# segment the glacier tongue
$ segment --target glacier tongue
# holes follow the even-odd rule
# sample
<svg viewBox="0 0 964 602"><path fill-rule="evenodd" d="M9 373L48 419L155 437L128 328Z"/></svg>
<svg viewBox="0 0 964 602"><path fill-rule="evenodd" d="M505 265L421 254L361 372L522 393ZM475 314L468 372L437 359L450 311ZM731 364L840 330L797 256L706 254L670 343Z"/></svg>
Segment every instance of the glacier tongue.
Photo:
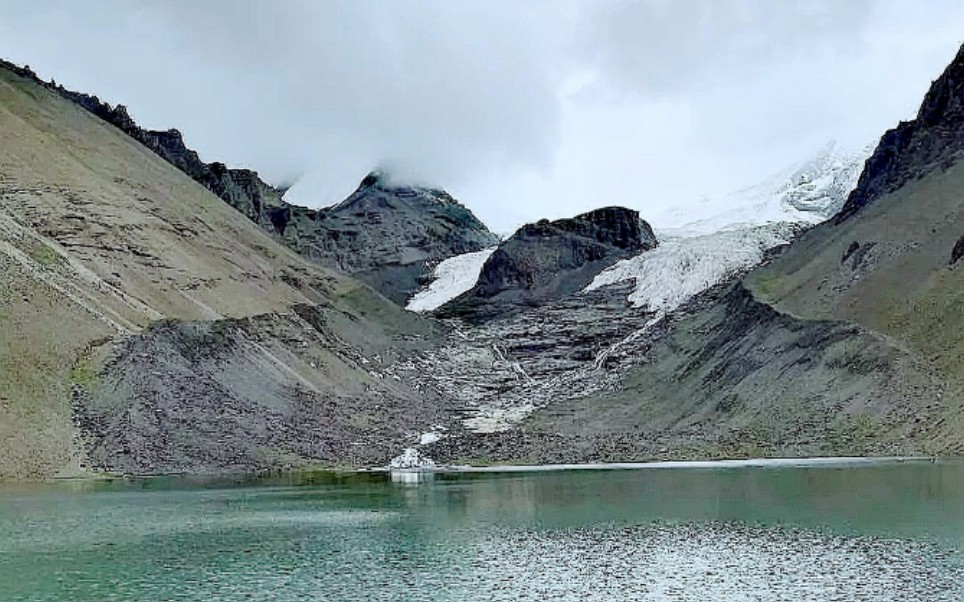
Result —
<svg viewBox="0 0 964 602"><path fill-rule="evenodd" d="M416 293L409 301L405 309L415 312L425 312L433 310L471 289L476 283L487 259L497 248L492 247L479 251L455 256L440 262L433 272L434 279L428 287Z"/></svg>
<svg viewBox="0 0 964 602"><path fill-rule="evenodd" d="M635 280L635 287L627 299L633 306L653 311L666 312L674 310L695 295L737 273L748 269L762 262L767 250L786 244L799 232L800 226L789 223L780 223L740 229L727 230L699 236L660 234L660 244L657 248L620 262L599 274L585 290L590 291L619 282Z"/></svg>

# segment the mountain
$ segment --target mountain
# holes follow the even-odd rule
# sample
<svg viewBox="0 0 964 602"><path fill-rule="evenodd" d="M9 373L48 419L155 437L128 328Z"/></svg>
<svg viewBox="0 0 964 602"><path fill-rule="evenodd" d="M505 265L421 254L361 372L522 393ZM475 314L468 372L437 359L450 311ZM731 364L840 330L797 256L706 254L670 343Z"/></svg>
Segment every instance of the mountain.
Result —
<svg viewBox="0 0 964 602"><path fill-rule="evenodd" d="M464 416L462 440L499 433L496 438L526 437L526 425L540 420L564 399L590 399L604 391L625 388L621 375L646 358L638 352L666 333L676 319L694 307L706 306L738 277L776 256L813 223L829 217L845 203L866 153L845 153L831 143L810 160L783 171L762 184L700 202L658 219L676 228L660 228L658 246L644 245L643 250L604 269L595 265L595 276L584 288L531 302L521 308L511 305L492 306L482 324L461 325L438 350L426 352L412 364L430 386L439 388L443 397L457 401ZM492 250L447 259L436 268L437 279L410 302L409 309L434 312L437 317L472 316L453 312L444 304L475 287ZM579 451L568 455L549 456L545 459L579 461ZM453 435L434 454L452 453ZM492 446L492 440L483 438L470 445ZM511 449L520 454L526 449L515 443ZM614 425L598 425L603 432ZM472 453L468 443L461 453ZM545 449L523 452L541 454ZM457 308L463 299L451 303Z"/></svg>
<svg viewBox="0 0 964 602"><path fill-rule="evenodd" d="M635 283L635 289L627 298L634 305L671 310L696 294L762 263L771 252L786 245L807 228L833 216L841 209L855 185L871 148L847 152L831 141L810 159L780 172L757 185L671 209L653 217L660 246L651 252L648 247L636 256L622 259L597 274L584 290L594 290L619 282ZM407 309L420 312L433 311L474 288L479 281L483 267L495 248L450 257L436 266L427 285L408 301Z"/></svg>
<svg viewBox="0 0 964 602"><path fill-rule="evenodd" d="M511 404L492 404L482 413L491 420L502 419L497 428L482 428L469 407L463 437L442 439L430 451L437 460L483 457L491 461L555 462L704 457L899 454L962 454L964 448L964 274L960 258L964 181L961 109L964 48L926 95L917 119L885 134L864 167L856 186L834 218L806 231L759 267L726 279L681 303L654 285L644 287L640 309L651 309L649 321L639 315L632 330L597 353L595 361L556 380L550 395L510 397ZM527 375L534 360L521 347L504 359ZM662 269L642 270L643 279L666 277ZM518 386L538 392L540 381ZM605 294L607 286L586 294ZM670 245L664 240L653 256Z"/></svg>
<svg viewBox="0 0 964 602"><path fill-rule="evenodd" d="M593 290L618 282L633 282L634 290L627 298L631 304L665 312L675 309L693 296L764 262L770 254L785 247L806 229L835 215L843 206L856 184L869 149L855 152L842 150L831 142L812 158L775 175L758 185L672 209L655 218L661 226L657 230L661 243L659 248L619 262L596 277L586 290Z"/></svg>
<svg viewBox="0 0 964 602"><path fill-rule="evenodd" d="M367 283L401 306L419 290L437 263L453 256L480 251L498 243L498 238L465 207L443 190L395 184L386 174L372 173L367 176L353 194L335 206L319 210L291 209L283 223L283 240L305 257L348 273Z"/></svg>
<svg viewBox="0 0 964 602"><path fill-rule="evenodd" d="M397 307L365 284L302 258L143 143L18 70L0 67L0 478L37 478L87 469L126 473L207 472L311 465L383 463L439 417L431 392L418 392L405 382L382 377L398 358L435 345L439 327Z"/></svg>
<svg viewBox="0 0 964 602"><path fill-rule="evenodd" d="M475 317L493 315L517 308L535 305L574 293L587 286L598 273L618 260L656 247L658 242L648 223L640 219L638 212L620 207L606 207L570 218L553 221L545 220L525 225L504 241L487 257L472 288L444 306L439 315L446 316L471 314Z"/></svg>
<svg viewBox="0 0 964 602"><path fill-rule="evenodd" d="M897 127L885 133L870 158L857 186L836 218L838 223L854 216L866 206L913 181L934 172L948 169L960 159L964 126L964 62L960 52L926 94L915 120L900 123Z"/></svg>
<svg viewBox="0 0 964 602"><path fill-rule="evenodd" d="M258 178L209 164L190 174L196 153L175 151L180 136L137 131L125 112L39 81L26 69L0 68L0 478L36 478L94 470L130 474L243 471L292 467L385 465L398 454L444 463L627 461L661 458L892 454L959 454L964 452L964 238L962 234L964 49L929 90L917 118L885 134L868 159L829 146L814 159L758 186L699 203L693 212L653 220L655 231L631 209L606 208L565 220L536 222L500 243L464 208L441 190L402 185L383 174L370 174L344 203L320 211L294 207ZM204 172L227 177L238 194L218 190ZM439 307L426 317L398 306L406 301L412 309Z"/></svg>
<svg viewBox="0 0 964 602"><path fill-rule="evenodd" d="M175 129L164 131L147 130L137 125L123 105L110 106L95 96L68 90L51 82L43 82L29 69L0 60L0 69L6 69L68 100L117 128L206 188L297 252L328 267L351 273L397 303L402 304L419 289L435 264L454 255L481 250L499 241L468 209L442 190L399 184L385 174L373 173L365 177L358 188L349 198L333 207L317 210L290 204L283 199L284 191L266 183L253 170L229 168L220 162L205 163L185 144L181 133Z"/></svg>

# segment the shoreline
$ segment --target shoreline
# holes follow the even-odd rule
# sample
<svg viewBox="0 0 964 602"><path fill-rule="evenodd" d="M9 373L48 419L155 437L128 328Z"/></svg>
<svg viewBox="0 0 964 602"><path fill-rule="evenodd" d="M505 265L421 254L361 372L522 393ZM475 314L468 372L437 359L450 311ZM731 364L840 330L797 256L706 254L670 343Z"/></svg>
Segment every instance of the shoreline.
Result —
<svg viewBox="0 0 964 602"><path fill-rule="evenodd" d="M438 473L445 474L476 473L519 473L606 470L622 470L707 469L748 468L796 468L819 467L844 467L909 463L925 463L946 460L951 458L935 458L923 456L885 456L881 457L865 456L777 458L733 459L709 460L674 460L670 461L556 464L534 465L502 465L482 466L460 465L407 468L396 468L384 467L360 469L356 472L371 473L375 472L394 473Z"/></svg>
<svg viewBox="0 0 964 602"><path fill-rule="evenodd" d="M312 473L351 474L433 473L438 474L478 474L624 470L660 470L677 469L700 470L749 468L773 469L782 468L835 467L848 467L910 463L940 463L964 461L963 457L899 456L817 456L819 457L700 460L681 460L638 462L595 462L564 464L524 465L503 464L484 466L462 465L441 465L413 468L391 468L387 466L355 468L313 467L258 471L233 471L202 473L183 472L133 475L102 473L82 473L36 480L16 480L0 481L0 486L38 484L107 482L119 480L130 480L135 481L162 478L205 479L252 479Z"/></svg>

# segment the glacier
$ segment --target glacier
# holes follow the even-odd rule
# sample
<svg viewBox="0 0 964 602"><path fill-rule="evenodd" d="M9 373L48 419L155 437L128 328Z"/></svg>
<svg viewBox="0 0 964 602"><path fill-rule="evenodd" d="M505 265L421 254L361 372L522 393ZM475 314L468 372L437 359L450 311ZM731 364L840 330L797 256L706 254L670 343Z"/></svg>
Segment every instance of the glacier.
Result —
<svg viewBox="0 0 964 602"><path fill-rule="evenodd" d="M479 251L454 256L439 263L432 273L433 280L428 287L417 293L411 298L406 306L407 310L420 313L434 310L472 288L476 283L486 261L497 247L492 247Z"/></svg>
<svg viewBox="0 0 964 602"><path fill-rule="evenodd" d="M626 299L632 306L663 313L672 311L697 294L761 263L769 250L788 244L804 229L827 219L839 211L856 184L864 162L872 150L868 147L857 151L843 151L834 143L829 143L812 159L783 171L758 185L670 210L654 217L653 222L660 243L657 248L619 262L597 275L584 292L621 282L634 281L635 287Z"/></svg>
<svg viewBox="0 0 964 602"><path fill-rule="evenodd" d="M830 142L811 159L790 167L772 176L759 184L713 197L706 197L697 202L677 206L650 217L651 224L658 230L668 230L691 235L709 234L714 232L783 222L813 225L829 218L840 210L851 190L855 187L864 163L873 149L869 146L856 150L843 150L834 142Z"/></svg>
<svg viewBox="0 0 964 602"><path fill-rule="evenodd" d="M626 300L632 306L662 313L672 311L695 295L761 263L769 250L789 243L804 229L822 222L837 213L856 184L864 162L873 149L869 146L856 150L844 149L831 141L811 158L784 170L756 185L671 208L648 218L660 242L658 247L617 263L600 273L582 292L587 292L623 282L634 282L634 288ZM434 310L474 287L486 261L497 247L455 256L438 263L432 275L433 281L409 300L406 309L420 313Z"/></svg>
<svg viewBox="0 0 964 602"><path fill-rule="evenodd" d="M635 280L635 287L626 300L634 306L663 313L674 310L695 295L721 282L731 275L744 271L762 262L767 251L790 242L801 229L793 223L782 223L722 231L704 235L690 236L656 230L661 244L652 250L619 262L599 274L583 291L590 291L624 281Z"/></svg>
<svg viewBox="0 0 964 602"><path fill-rule="evenodd" d="M764 262L774 250L789 243L809 227L834 215L855 185L866 156L864 152L847 153L830 144L809 161L793 167L756 186L702 201L648 218L660 241L657 247L618 262L600 272L582 292L527 308L524 312L497 315L476 325L453 321L447 344L429 353L416 355L397 365L398 372L415 376L431 375L428 384L462 414L461 427L467 432L487 434L510 431L534 412L563 400L582 398L617 387L626 370L641 360L640 352L654 336L658 338L667 318L697 295L718 284L722 284ZM488 253L458 256L442 262L435 270L436 280L408 304L410 308L436 308L474 285Z"/></svg>

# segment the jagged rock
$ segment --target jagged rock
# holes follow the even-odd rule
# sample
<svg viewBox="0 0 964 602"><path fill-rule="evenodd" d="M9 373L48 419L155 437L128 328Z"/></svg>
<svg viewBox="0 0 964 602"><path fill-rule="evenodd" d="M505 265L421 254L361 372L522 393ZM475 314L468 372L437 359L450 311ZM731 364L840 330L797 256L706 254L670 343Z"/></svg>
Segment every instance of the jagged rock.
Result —
<svg viewBox="0 0 964 602"><path fill-rule="evenodd" d="M964 142L964 46L944 72L933 84L924 99L915 120L900 123L897 127L886 132L866 164L856 187L835 219L838 225L880 197L899 188L909 181L920 178L937 169L946 168L955 161Z"/></svg>
<svg viewBox="0 0 964 602"><path fill-rule="evenodd" d="M563 297L586 287L598 273L619 260L656 247L657 239L648 223L640 219L637 211L619 207L606 207L571 218L551 222L546 220L524 226L502 244L486 261L475 287L442 308L443 316L470 313L484 316L500 312L508 306L528 306Z"/></svg>

